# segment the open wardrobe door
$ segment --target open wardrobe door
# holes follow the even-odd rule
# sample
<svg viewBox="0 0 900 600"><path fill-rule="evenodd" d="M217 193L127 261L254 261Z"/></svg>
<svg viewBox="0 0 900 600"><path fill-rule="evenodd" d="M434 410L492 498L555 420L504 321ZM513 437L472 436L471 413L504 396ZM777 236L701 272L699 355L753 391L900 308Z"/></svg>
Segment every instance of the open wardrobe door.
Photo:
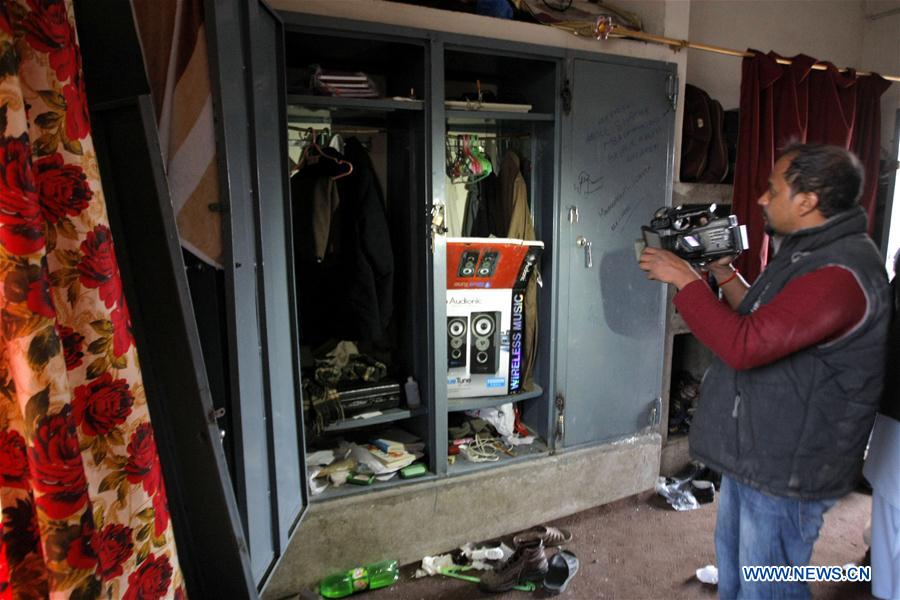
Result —
<svg viewBox="0 0 900 600"><path fill-rule="evenodd" d="M223 238L224 316L227 340L230 430L227 434L234 450L234 488L249 546L251 574L258 589L262 587L284 550L307 505L300 388L298 332L294 280L285 106L284 30L279 16L261 1L210 0L205 3L213 106L216 117L216 139Z"/></svg>
<svg viewBox="0 0 900 600"><path fill-rule="evenodd" d="M77 0L74 4L94 141L124 293L130 310L135 344L139 350L143 381L163 470L180 563L189 598L253 598L258 594L250 570L249 554L211 400L161 153L154 111L130 2Z"/></svg>

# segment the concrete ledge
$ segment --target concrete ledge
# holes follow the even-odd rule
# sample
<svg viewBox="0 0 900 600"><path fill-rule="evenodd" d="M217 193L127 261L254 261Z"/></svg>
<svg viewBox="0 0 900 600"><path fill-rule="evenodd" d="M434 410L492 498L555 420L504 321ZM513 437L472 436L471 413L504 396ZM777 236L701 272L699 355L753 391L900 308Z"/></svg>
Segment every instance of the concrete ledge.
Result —
<svg viewBox="0 0 900 600"><path fill-rule="evenodd" d="M554 455L458 477L448 478L314 504L296 530L262 592L263 600L275 600L294 595L330 573L393 557L405 565L419 560L424 556L443 553L469 541L477 541L504 535L653 488L660 466L661 437L654 432L621 441Z"/></svg>
<svg viewBox="0 0 900 600"><path fill-rule="evenodd" d="M673 437L669 437L666 444L662 447L660 462L660 475L665 476L670 476L675 474L688 465L691 461L689 450L689 439L687 435L680 435Z"/></svg>

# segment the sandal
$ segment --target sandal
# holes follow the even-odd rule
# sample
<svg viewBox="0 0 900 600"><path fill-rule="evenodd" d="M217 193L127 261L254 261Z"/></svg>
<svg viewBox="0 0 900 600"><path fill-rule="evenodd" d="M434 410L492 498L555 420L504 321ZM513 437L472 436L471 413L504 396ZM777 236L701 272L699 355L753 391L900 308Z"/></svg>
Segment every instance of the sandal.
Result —
<svg viewBox="0 0 900 600"><path fill-rule="evenodd" d="M571 552L564 550L560 550L549 559L548 569L543 582L544 589L550 594L555 595L565 592L568 585L579 569L579 562L576 556Z"/></svg>
<svg viewBox="0 0 900 600"><path fill-rule="evenodd" d="M568 543L572 540L572 534L567 530L549 526L539 526L529 530L515 535L513 539L514 544L518 546L528 541L536 539L541 539L543 543L544 547L556 547Z"/></svg>

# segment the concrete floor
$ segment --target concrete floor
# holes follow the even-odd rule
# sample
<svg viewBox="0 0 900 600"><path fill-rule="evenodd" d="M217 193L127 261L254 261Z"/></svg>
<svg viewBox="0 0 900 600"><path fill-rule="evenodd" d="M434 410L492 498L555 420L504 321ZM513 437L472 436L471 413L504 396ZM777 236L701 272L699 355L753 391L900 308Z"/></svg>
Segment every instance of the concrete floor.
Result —
<svg viewBox="0 0 900 600"><path fill-rule="evenodd" d="M395 600L493 598L528 598L523 591L491 596L480 593L475 584L438 576L415 580L411 578L422 555L449 552L462 543L506 537L525 527L540 522L542 513L550 523L572 530L575 538L567 548L580 558L581 568L564 597L573 598L716 598L716 588L699 583L694 576L695 569L715 562L713 542L716 502L689 512L674 512L656 493L646 491L653 483L644 474L676 472L687 459L687 443L669 443L660 454L659 437L654 434L620 443L553 456L472 475L316 504L295 532L289 548L262 594L264 600L317 597L309 590L325 574L392 557L405 564L400 582L389 588L365 593L358 600ZM870 496L856 492L843 499L828 513L811 562L819 566L861 562L865 554L862 533L870 514ZM814 599L870 598L867 586L858 584L813 584ZM378 519L359 519L360 514L379 515ZM529 596L547 597L540 589ZM616 475L596 477L597 473Z"/></svg>
<svg viewBox="0 0 900 600"><path fill-rule="evenodd" d="M537 458L505 466L499 465L468 474L314 503L296 530L262 593L263 600L278 600L295 596L328 574L390 558L405 564L420 560L422 556L437 554L467 542L498 536L619 500L652 488L659 472L661 437L654 432L608 444Z"/></svg>
<svg viewBox="0 0 900 600"><path fill-rule="evenodd" d="M574 540L567 548L580 558L581 568L563 597L584 599L593 598L639 599L648 598L716 598L716 587L700 584L693 575L697 568L714 562L713 535L716 511L715 503L684 513L674 512L656 494L644 493L608 505L595 508L552 522L573 531ZM853 493L839 502L826 516L824 525L811 562L818 565L841 565L862 560L866 551L861 534L869 518L871 497L861 493ZM446 600L487 598L508 599L529 597L527 593L515 592L498 595L484 595L477 590L476 584L440 577L411 580L415 565L405 568L400 582L392 587L366 593L360 600L410 600L429 599ZM871 598L866 584L830 583L812 585L813 598L821 600ZM535 591L530 597L546 597L544 591Z"/></svg>

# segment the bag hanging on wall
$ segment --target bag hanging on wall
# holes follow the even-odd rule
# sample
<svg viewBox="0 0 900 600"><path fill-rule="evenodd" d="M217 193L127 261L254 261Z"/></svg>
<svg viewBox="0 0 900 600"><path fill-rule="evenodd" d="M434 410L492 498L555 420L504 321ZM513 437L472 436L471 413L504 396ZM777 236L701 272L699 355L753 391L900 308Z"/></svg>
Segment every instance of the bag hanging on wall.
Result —
<svg viewBox="0 0 900 600"><path fill-rule="evenodd" d="M690 84L686 84L683 123L680 178L682 182L720 183L726 178L728 171L728 157L724 132L724 113L721 105L718 101L711 99L705 91Z"/></svg>

